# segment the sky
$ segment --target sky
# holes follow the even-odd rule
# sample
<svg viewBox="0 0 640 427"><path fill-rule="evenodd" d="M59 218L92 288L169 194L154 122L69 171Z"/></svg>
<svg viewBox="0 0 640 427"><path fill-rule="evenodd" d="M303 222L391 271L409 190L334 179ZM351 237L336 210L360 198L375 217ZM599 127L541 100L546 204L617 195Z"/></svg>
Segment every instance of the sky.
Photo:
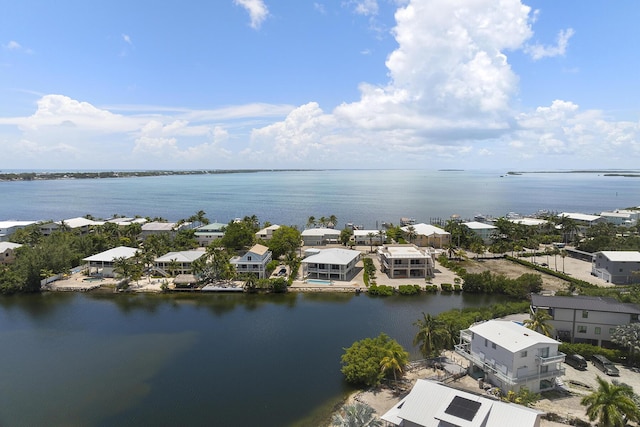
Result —
<svg viewBox="0 0 640 427"><path fill-rule="evenodd" d="M73 170L373 168L531 170L572 169L640 169L640 43L640 1L521 0L217 0L167 1L0 0L0 170L64 169Z"/></svg>

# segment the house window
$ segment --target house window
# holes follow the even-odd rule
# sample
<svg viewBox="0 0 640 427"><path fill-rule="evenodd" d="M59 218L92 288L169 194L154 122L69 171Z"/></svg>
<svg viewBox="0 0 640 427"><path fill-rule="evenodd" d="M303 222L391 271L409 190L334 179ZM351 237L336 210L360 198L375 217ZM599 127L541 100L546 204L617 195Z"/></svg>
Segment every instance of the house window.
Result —
<svg viewBox="0 0 640 427"><path fill-rule="evenodd" d="M616 328L610 328L609 330L609 334L613 334Z"/></svg>
<svg viewBox="0 0 640 427"><path fill-rule="evenodd" d="M545 366L541 366L540 371L540 373L547 373L549 368L549 366L547 365L543 365Z"/></svg>
<svg viewBox="0 0 640 427"><path fill-rule="evenodd" d="M527 357L527 351L525 350L526 351L522 351L520 355L520 357L525 358L523 357Z"/></svg>
<svg viewBox="0 0 640 427"><path fill-rule="evenodd" d="M595 327L594 332L596 335L600 335L601 333L601 327Z"/></svg>
<svg viewBox="0 0 640 427"><path fill-rule="evenodd" d="M249 255L247 258L248 261L251 261L252 259L253 258Z"/></svg>
<svg viewBox="0 0 640 427"><path fill-rule="evenodd" d="M539 353L540 357L541 357L545 358L549 356L549 347L546 347L539 349Z"/></svg>
<svg viewBox="0 0 640 427"><path fill-rule="evenodd" d="M588 316L589 312L587 310L583 310L582 313L582 318L588 318Z"/></svg>
<svg viewBox="0 0 640 427"><path fill-rule="evenodd" d="M496 343L492 343L492 349L496 349Z"/></svg>
<svg viewBox="0 0 640 427"><path fill-rule="evenodd" d="M587 327L585 326L579 325L577 329L577 332L580 333L587 333Z"/></svg>
<svg viewBox="0 0 640 427"><path fill-rule="evenodd" d="M488 345L488 341L485 337L484 344L486 348Z"/></svg>

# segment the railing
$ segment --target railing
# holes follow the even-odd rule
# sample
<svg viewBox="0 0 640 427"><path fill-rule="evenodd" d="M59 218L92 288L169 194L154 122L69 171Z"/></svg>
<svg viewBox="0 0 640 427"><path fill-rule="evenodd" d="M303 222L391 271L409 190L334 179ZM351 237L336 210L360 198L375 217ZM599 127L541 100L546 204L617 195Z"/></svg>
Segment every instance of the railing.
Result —
<svg viewBox="0 0 640 427"><path fill-rule="evenodd" d="M541 365L545 365L562 362L564 361L566 355L564 353L558 352L558 354L553 356L544 357L540 356L536 356L536 358L539 362Z"/></svg>

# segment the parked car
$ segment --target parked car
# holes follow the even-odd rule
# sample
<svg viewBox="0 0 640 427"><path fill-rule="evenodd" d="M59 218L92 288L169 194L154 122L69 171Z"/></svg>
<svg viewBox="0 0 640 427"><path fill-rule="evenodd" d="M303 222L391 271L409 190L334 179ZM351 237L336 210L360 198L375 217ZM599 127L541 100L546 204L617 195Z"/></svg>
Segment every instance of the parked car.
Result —
<svg viewBox="0 0 640 427"><path fill-rule="evenodd" d="M593 365L609 376L619 376L619 370L615 366L609 359L602 355L592 355L592 361Z"/></svg>
<svg viewBox="0 0 640 427"><path fill-rule="evenodd" d="M578 354L569 354L565 356L565 363L571 366L576 369L581 370L586 370L587 368L587 363L586 359L582 356Z"/></svg>

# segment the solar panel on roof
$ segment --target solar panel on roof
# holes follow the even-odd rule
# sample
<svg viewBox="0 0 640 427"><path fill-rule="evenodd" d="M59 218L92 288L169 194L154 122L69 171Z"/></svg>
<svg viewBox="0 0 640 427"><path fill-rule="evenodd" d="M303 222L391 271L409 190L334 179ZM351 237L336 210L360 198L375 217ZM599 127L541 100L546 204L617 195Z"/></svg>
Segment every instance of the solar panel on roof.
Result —
<svg viewBox="0 0 640 427"><path fill-rule="evenodd" d="M480 402L470 400L459 396L455 396L447 408L446 407L445 413L461 418L468 421L472 421L474 417L481 405Z"/></svg>

